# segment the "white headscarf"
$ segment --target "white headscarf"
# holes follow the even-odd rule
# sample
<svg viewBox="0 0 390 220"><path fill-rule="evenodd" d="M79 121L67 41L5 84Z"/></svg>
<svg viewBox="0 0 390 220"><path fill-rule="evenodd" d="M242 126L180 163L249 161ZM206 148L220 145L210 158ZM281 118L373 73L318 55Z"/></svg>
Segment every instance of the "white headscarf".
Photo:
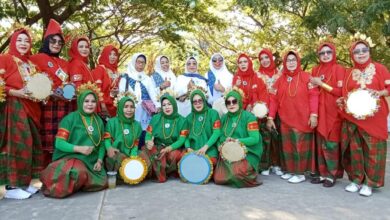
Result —
<svg viewBox="0 0 390 220"><path fill-rule="evenodd" d="M168 71L164 71L161 66L161 59L164 57L170 62L169 58L167 56L163 55L156 57L154 68L155 72L156 72L163 76L168 75L174 74L170 67Z"/></svg>
<svg viewBox="0 0 390 220"><path fill-rule="evenodd" d="M198 60L193 56L192 56L188 58L187 59L185 63L185 72L183 73L193 73L193 72L189 72L189 70L187 68L187 64L190 59L194 59L196 62L197 70L198 68L198 64L199 66ZM194 72L196 73L198 73L198 71Z"/></svg>
<svg viewBox="0 0 390 220"><path fill-rule="evenodd" d="M135 80L141 81L142 80L147 77L146 73L144 71L138 72L135 67L136 65L136 61L138 57L143 56L145 59L145 63L146 61L146 56L142 53L137 53L132 56L131 62L128 63L127 68L127 75Z"/></svg>
<svg viewBox="0 0 390 220"><path fill-rule="evenodd" d="M226 88L227 88L231 87L233 76L229 71L226 66L224 57L219 53L214 53L211 57L209 64L209 66L210 70L214 73L216 80L216 84L218 81L219 80L222 85ZM217 69L214 68L212 60L217 55L221 56L223 58L223 62L221 68L217 70ZM207 74L206 75L207 77Z"/></svg>

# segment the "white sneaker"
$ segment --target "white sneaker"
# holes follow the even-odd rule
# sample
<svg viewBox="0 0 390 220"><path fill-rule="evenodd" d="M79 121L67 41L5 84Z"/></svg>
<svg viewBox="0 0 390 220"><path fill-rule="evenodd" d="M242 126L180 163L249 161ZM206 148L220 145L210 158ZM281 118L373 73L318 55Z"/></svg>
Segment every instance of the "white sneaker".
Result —
<svg viewBox="0 0 390 220"><path fill-rule="evenodd" d="M268 170L263 170L261 173L261 175L268 176L270 175L270 169L266 169Z"/></svg>
<svg viewBox="0 0 390 220"><path fill-rule="evenodd" d="M350 183L350 184L345 187L345 190L349 192L355 192L359 191L360 187L359 185L353 182Z"/></svg>
<svg viewBox="0 0 390 220"><path fill-rule="evenodd" d="M29 185L29 187L24 191L26 191L31 194L33 195L34 194L38 193L39 189L33 186Z"/></svg>
<svg viewBox="0 0 390 220"><path fill-rule="evenodd" d="M4 198L12 199L16 199L21 200L26 199L31 197L31 195L30 193L23 190L24 189L17 188L16 189L6 190L6 192Z"/></svg>
<svg viewBox="0 0 390 220"><path fill-rule="evenodd" d="M281 175L281 178L285 180L287 180L293 177L293 175L289 173L284 173L286 174Z"/></svg>
<svg viewBox="0 0 390 220"><path fill-rule="evenodd" d="M292 178L288 179L288 182L291 183L300 183L304 181L305 181L305 176L303 175L294 175Z"/></svg>
<svg viewBox="0 0 390 220"><path fill-rule="evenodd" d="M366 185L363 185L359 192L360 195L368 197L372 195L372 188Z"/></svg>
<svg viewBox="0 0 390 220"><path fill-rule="evenodd" d="M275 166L272 168L272 172L279 176L283 175L284 174L279 166Z"/></svg>

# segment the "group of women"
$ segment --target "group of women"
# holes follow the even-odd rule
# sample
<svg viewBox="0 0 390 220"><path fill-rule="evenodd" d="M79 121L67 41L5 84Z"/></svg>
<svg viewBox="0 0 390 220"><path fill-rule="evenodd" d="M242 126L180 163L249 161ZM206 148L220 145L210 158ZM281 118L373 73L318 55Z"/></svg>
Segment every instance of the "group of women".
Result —
<svg viewBox="0 0 390 220"><path fill-rule="evenodd" d="M42 47L37 54L31 55L31 37L27 29L19 29L12 34L8 53L0 55L0 78L4 81L5 101L0 104L0 185L6 186L5 198L25 199L41 190L45 196L62 198L79 191L97 191L107 188L106 170L117 170L124 159L133 156L139 156L145 160L148 168L148 178L157 182L165 182L169 176L178 176L178 163L184 153L193 151L201 155L207 155L214 166L213 180L217 184L225 184L237 187L248 187L260 185L257 174L268 175L272 172L291 183L305 182L307 172L311 172L311 183L332 187L345 170L351 182L344 190L366 196L372 195L372 188L383 187L385 173L388 107L384 98L390 94L390 75L386 67L371 60L369 42L357 38L349 50L354 66L347 69L337 64L336 49L332 41L325 41L318 47L319 65L313 68L311 74L302 70L299 54L291 49L283 56L283 68L278 68L269 49L261 50L258 57L260 64L258 72L253 69L252 59L247 54L240 54L237 60L238 70L234 76L227 70L223 56L218 53L212 55L208 73L204 76L198 72L198 60L194 57L188 58L185 65L185 73L176 77L169 66L170 59L166 56L158 56L155 62L155 72L149 75L144 72L147 58L144 54L137 53L132 57L125 74L118 74L119 50L110 44L102 50L97 67L91 71L88 64L90 45L88 37L73 38L69 52L69 63L59 57L65 43L60 25L52 19L44 35ZM44 104L32 100L25 87L31 76L39 72L45 72L53 81L53 91L71 82L77 89L77 99L69 101L55 91ZM350 92L362 88L372 89L379 101L379 108L373 116L358 119L345 110L345 102ZM243 161L229 162L220 157L220 145L226 141L237 141L246 146L247 153ZM251 112L258 103L265 103L268 108L268 118L256 118ZM222 100L228 112L222 115L211 107L215 103ZM36 185L41 182L42 188Z"/></svg>

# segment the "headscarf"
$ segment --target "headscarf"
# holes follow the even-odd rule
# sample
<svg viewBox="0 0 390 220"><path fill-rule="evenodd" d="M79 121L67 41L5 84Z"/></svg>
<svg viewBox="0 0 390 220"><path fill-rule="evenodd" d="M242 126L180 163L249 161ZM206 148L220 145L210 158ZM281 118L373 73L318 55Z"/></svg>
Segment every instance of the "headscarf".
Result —
<svg viewBox="0 0 390 220"><path fill-rule="evenodd" d="M225 88L231 87L233 76L229 70L227 69L224 57L219 53L214 53L211 57L209 64L210 71L214 72L215 80L214 84L210 85L209 86L213 88L215 83L219 81ZM219 69L218 70L214 68L212 60L216 56L218 55L221 56L223 58L223 62L221 68ZM211 89L210 90L211 92Z"/></svg>
<svg viewBox="0 0 390 220"><path fill-rule="evenodd" d="M258 57L260 64L259 70L260 72L265 74L269 76L273 76L271 75L275 74L276 66L275 61L274 63L273 55L271 51L271 50L265 48L263 49L262 49L258 55ZM262 54L266 54L269 57L270 61L270 65L267 67L262 66L261 63L261 56Z"/></svg>
<svg viewBox="0 0 390 220"><path fill-rule="evenodd" d="M364 64L360 64L355 61L353 51L358 44L361 43L365 45L369 48L370 48L368 43L364 41L361 40L359 41L354 42L350 48L349 53L350 51L350 56L354 64L354 68L356 68L362 70L364 70L372 61L370 56L369 58Z"/></svg>
<svg viewBox="0 0 390 220"><path fill-rule="evenodd" d="M77 101L77 108L78 112L82 114L84 116L88 116L92 114L88 114L84 112L83 106L85 98L90 94L94 94L92 95L94 96L97 103L98 103L98 99L96 94L91 90L87 90L83 91L79 96L78 94ZM96 113L91 113L94 114Z"/></svg>
<svg viewBox="0 0 390 220"><path fill-rule="evenodd" d="M142 57L144 57L146 63L147 61L146 56L144 54L140 53L137 53L133 55L130 63L128 63L127 71L127 75L132 78L136 80L140 80L140 81L145 78L147 78L147 76L145 72L144 71L138 72L135 67L136 66L136 62L137 58Z"/></svg>
<svg viewBox="0 0 390 220"><path fill-rule="evenodd" d="M238 100L238 102L239 108L237 112L233 113L229 111L226 113L230 116L233 116L239 114L243 109L243 103L241 94L237 91L233 89L233 90L229 92L226 96L225 100L226 100L230 97L233 97Z"/></svg>
<svg viewBox="0 0 390 220"><path fill-rule="evenodd" d="M284 56L283 63L283 74L285 74L289 76L294 76L300 72L302 71L301 66L301 60L298 53L297 53L293 51L288 51L286 55ZM296 57L297 61L297 65L296 69L292 72L291 71L287 69L287 58L290 54L294 55Z"/></svg>
<svg viewBox="0 0 390 220"><path fill-rule="evenodd" d="M164 118L171 119L173 119L179 117L177 104L176 99L167 93L168 94L164 94L160 99L161 106L162 106L163 100L168 99L172 105L173 109L173 111L171 115L166 115L163 110L161 110L161 114L162 114Z"/></svg>
<svg viewBox="0 0 390 220"><path fill-rule="evenodd" d="M71 58L71 60L75 59L76 60L81 60L85 63L88 63L88 57L82 57L78 50L78 43L81 41L86 41L90 47L90 43L88 38L86 37L78 37L80 38L75 38L72 42L71 47L68 53Z"/></svg>
<svg viewBox="0 0 390 220"><path fill-rule="evenodd" d="M243 57L247 58L248 62L248 67L246 71L239 70L241 69L239 68L238 68L236 73L238 76L242 76L246 77L247 76L251 76L255 75L255 73L253 69L253 64L251 59L248 55L244 54L240 54L237 60L237 65L241 57Z"/></svg>
<svg viewBox="0 0 390 220"><path fill-rule="evenodd" d="M198 68L196 72L189 72L188 68L187 70L187 65L188 61L192 59L196 61L196 63L197 69L199 64L197 59L193 56L192 56L188 58L187 59L185 63L185 73L197 73L198 75Z"/></svg>
<svg viewBox="0 0 390 220"><path fill-rule="evenodd" d="M55 36L59 36L64 43L64 39L62 35L58 34L51 34L53 35L49 35L45 38L41 47L39 50L39 53L44 53L50 56L59 57L60 54L64 46L62 46L60 51L57 53L52 53L50 49L50 39L51 39Z"/></svg>
<svg viewBox="0 0 390 220"><path fill-rule="evenodd" d="M154 68L155 72L159 73L160 74L169 75L173 74L174 76L174 74L171 69L170 67L168 71L164 71L161 66L161 59L164 58L165 58L170 62L169 58L167 56L161 55L163 56L158 56L155 61L155 64Z"/></svg>
<svg viewBox="0 0 390 220"><path fill-rule="evenodd" d="M99 57L98 62L100 65L104 65L107 68L113 71L113 72L117 72L118 67L119 55L118 49L114 46L112 45L108 45L104 47ZM114 64L110 64L109 60L109 56L111 52L111 51L115 51L115 54L116 52L118 58Z"/></svg>
<svg viewBox="0 0 390 220"><path fill-rule="evenodd" d="M322 48L326 46L330 48L332 51L332 60L329 62L325 63L320 60L320 63L318 67L313 68L313 71L321 71L321 73L331 73L333 70L334 65L337 64L337 58L335 45L331 43L326 42L321 44L320 44L318 48L317 49L317 55L321 50Z"/></svg>
<svg viewBox="0 0 390 220"><path fill-rule="evenodd" d="M23 61L28 63L28 59L31 54L31 48L32 44L31 37L26 29L20 29L18 30L17 30L12 34L9 46L8 54L17 57ZM30 45L30 47L26 53L26 54L23 55L19 53L16 47L16 45L17 37L21 34L25 34L29 37L28 38Z"/></svg>
<svg viewBox="0 0 390 220"><path fill-rule="evenodd" d="M133 117L129 118L126 118L123 111L125 104L127 101L131 101L135 109L135 105L136 106L134 101L131 97L127 96L125 96L120 99L120 100L117 107L117 116L120 121L126 124L130 124L134 122L135 112L134 113Z"/></svg>
<svg viewBox="0 0 390 220"><path fill-rule="evenodd" d="M207 104L206 97L204 93L204 92L199 89L195 89L195 90L191 92L190 97L191 106L192 110L192 113L196 114L198 113L202 113L206 112L209 108ZM199 95L202 99L203 103L203 109L200 111L198 111L194 108L193 103L193 98L195 95Z"/></svg>

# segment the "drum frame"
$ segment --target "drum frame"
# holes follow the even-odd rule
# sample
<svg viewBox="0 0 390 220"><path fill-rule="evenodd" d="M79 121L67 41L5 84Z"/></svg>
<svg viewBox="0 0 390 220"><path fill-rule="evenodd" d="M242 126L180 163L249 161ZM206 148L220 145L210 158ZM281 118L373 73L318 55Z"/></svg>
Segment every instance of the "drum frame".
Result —
<svg viewBox="0 0 390 220"><path fill-rule="evenodd" d="M221 144L221 148L220 155L222 159L230 163L238 162L241 161L246 158L248 150L247 150L246 146L241 143L237 141L226 141ZM235 142L239 144L244 150L244 154L243 156L240 160L236 161L231 161L224 157L222 153L222 149L224 144L225 144L229 142Z"/></svg>
<svg viewBox="0 0 390 220"><path fill-rule="evenodd" d="M181 166L182 160L186 158L188 155L193 154L199 156L194 152L188 152L183 155L178 164L178 171L180 178L183 182L187 182L189 183L201 185L202 184L207 184L211 178L213 174L213 166L214 166L209 156L205 154L206 155L202 155L203 157L207 159L210 165L210 169L208 177L206 177L203 181L195 183L196 182L190 182L184 178L181 172Z"/></svg>
<svg viewBox="0 0 390 220"><path fill-rule="evenodd" d="M379 110L380 106L380 98L377 98L374 96L371 97L376 98L376 108L373 110L368 114L363 116L359 116L349 110L347 104L349 98L352 93L362 90L364 90L370 93L371 94L373 94L374 90L369 89L365 88L358 88L350 91L347 96L347 99L345 99L345 112L353 116L355 119L360 120L365 120L366 118L374 116Z"/></svg>
<svg viewBox="0 0 390 220"><path fill-rule="evenodd" d="M256 118L262 119L267 117L267 116L269 112L269 107L268 107L266 102L258 101L253 104L253 109L252 107L251 113L256 116ZM263 116L265 117L261 117L261 118L256 115L253 111L256 104L264 104L267 110L266 114Z"/></svg>
<svg viewBox="0 0 390 220"><path fill-rule="evenodd" d="M51 89L50 88L50 93L47 97L43 99L39 99L32 96L32 93L28 94L29 98L34 101L37 102L41 102L41 101L45 102L51 97L49 96L53 94L53 82L51 78L45 73L37 73L35 74L30 76L31 78L37 75L42 75L46 76L49 80L50 81L50 85ZM29 81L27 81L24 87L25 90L29 90L27 89Z"/></svg>
<svg viewBox="0 0 390 220"><path fill-rule="evenodd" d="M144 180L148 172L148 168L146 163L141 157L137 156L132 156L123 160L119 169L120 176L121 176L124 181L124 182L129 184L134 185L138 184ZM136 160L139 161L143 165L144 171L141 177L137 179L129 179L129 178L125 176L125 164L126 164L132 160Z"/></svg>

